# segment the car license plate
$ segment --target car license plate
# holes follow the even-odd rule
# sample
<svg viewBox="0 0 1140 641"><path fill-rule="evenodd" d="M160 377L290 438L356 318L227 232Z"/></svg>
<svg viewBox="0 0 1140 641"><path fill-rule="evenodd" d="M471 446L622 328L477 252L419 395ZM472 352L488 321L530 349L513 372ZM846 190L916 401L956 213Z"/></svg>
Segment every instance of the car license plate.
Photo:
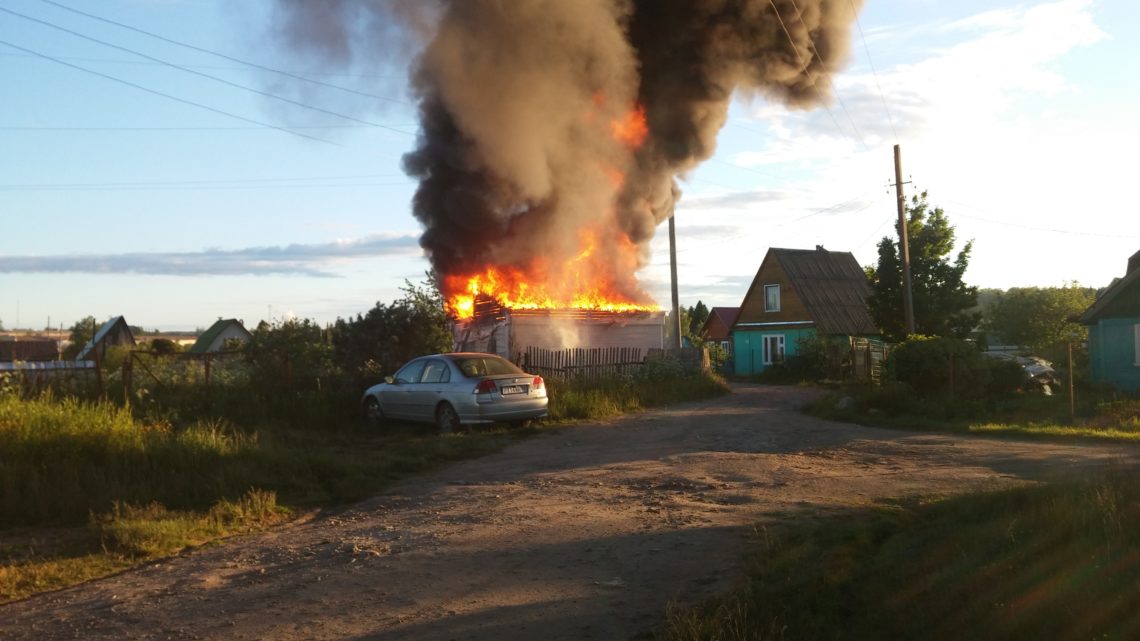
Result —
<svg viewBox="0 0 1140 641"><path fill-rule="evenodd" d="M504 386L500 388L500 393L503 395L521 394L526 392L526 387L517 385L511 385L509 386Z"/></svg>

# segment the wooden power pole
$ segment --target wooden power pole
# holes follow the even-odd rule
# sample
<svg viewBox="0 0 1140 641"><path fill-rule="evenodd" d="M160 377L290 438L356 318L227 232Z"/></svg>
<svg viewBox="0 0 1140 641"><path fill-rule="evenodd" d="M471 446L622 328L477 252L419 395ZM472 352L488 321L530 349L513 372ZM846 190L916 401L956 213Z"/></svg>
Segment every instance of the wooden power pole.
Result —
<svg viewBox="0 0 1140 641"><path fill-rule="evenodd" d="M902 291L906 331L908 336L913 335L915 331L914 311L913 307L908 235L906 215L906 204L902 177L900 145L896 144L894 148L894 163L896 183L898 218L898 226L900 245L900 256L903 278L903 287Z"/></svg>
<svg viewBox="0 0 1140 641"><path fill-rule="evenodd" d="M675 338L672 345L673 348L678 349L682 348L680 311L679 302L677 268L675 226L674 216L671 212L669 219L669 237L672 305L672 322Z"/></svg>

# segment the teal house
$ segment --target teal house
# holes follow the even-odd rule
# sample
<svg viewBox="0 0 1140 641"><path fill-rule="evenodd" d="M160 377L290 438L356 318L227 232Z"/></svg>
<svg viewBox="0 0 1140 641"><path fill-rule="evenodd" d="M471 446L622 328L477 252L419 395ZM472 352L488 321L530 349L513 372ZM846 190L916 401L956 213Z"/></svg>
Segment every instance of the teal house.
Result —
<svg viewBox="0 0 1140 641"><path fill-rule="evenodd" d="M865 273L851 253L829 251L818 245L814 250L772 248L767 252L743 301L732 329L735 371L739 375L756 374L795 355L800 341L815 336L827 337L832 340L877 336L879 332L867 308L866 301L871 292Z"/></svg>
<svg viewBox="0 0 1140 641"><path fill-rule="evenodd" d="M1118 390L1130 392L1140 391L1140 251L1129 258L1126 276L1118 278L1103 292L1099 295L1096 301L1078 320L1089 328L1088 342L1092 380L1114 385Z"/></svg>

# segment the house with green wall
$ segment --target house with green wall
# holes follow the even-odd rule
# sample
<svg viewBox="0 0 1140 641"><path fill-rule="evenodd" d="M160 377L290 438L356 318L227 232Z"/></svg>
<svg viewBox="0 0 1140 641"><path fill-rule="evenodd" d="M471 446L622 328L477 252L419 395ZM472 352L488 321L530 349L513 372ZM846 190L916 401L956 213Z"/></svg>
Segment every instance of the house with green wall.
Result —
<svg viewBox="0 0 1140 641"><path fill-rule="evenodd" d="M1081 323L1088 326L1089 333L1088 340L1091 376L1094 381L1111 384L1121 391L1133 392L1140 391L1140 250L1129 259L1125 276L1115 280L1080 318Z"/></svg>
<svg viewBox="0 0 1140 641"><path fill-rule="evenodd" d="M818 246L813 250L770 248L740 306L740 310L732 329L735 369L737 375L756 374L796 354L801 340L818 336L834 340L846 340L850 337L877 337L879 333L865 303L871 292L865 273L851 253L830 251Z"/></svg>

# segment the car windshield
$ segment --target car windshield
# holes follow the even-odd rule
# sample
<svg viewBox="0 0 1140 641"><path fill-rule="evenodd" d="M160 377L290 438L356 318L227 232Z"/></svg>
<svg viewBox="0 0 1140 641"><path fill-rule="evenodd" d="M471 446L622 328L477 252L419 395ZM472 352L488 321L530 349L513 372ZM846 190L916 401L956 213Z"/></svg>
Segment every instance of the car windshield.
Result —
<svg viewBox="0 0 1140 641"><path fill-rule="evenodd" d="M512 363L502 358L493 356L480 356L476 357L462 357L453 359L462 373L468 377L476 377L492 375L519 374L525 373Z"/></svg>

